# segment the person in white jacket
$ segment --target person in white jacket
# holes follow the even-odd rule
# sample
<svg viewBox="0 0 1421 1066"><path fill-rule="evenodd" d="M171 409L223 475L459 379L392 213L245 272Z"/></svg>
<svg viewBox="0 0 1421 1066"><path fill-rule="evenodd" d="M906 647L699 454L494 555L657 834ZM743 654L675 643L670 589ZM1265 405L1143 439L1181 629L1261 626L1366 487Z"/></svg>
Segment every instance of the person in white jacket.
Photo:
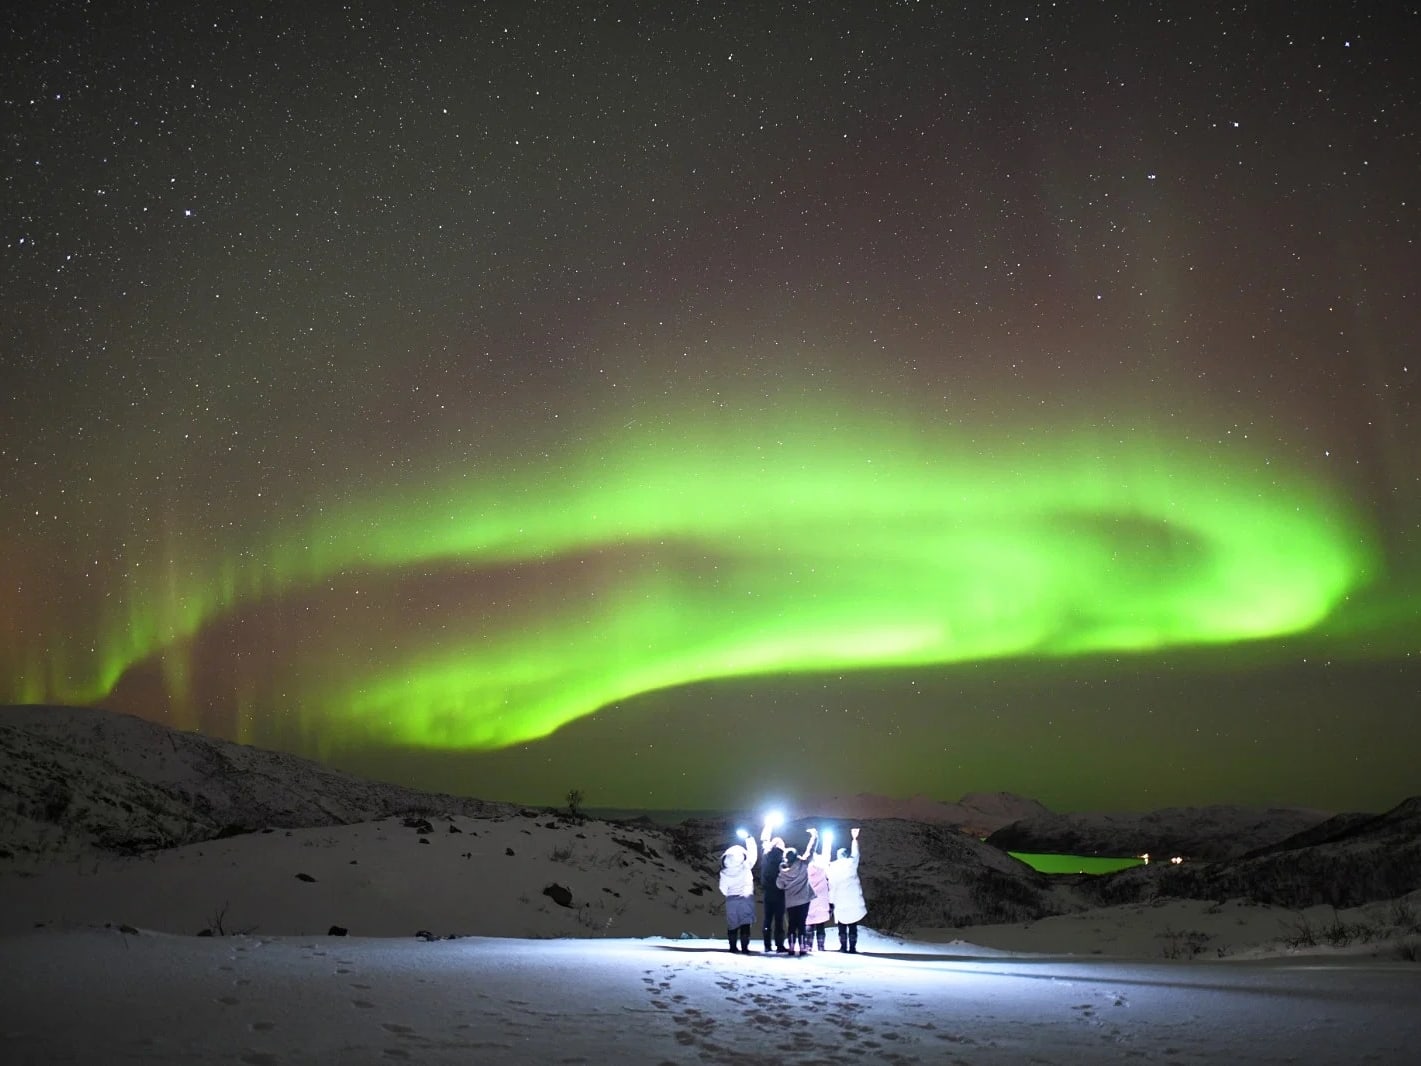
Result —
<svg viewBox="0 0 1421 1066"><path fill-rule="evenodd" d="M750 954L749 941L751 928L755 921L755 879L753 869L757 857L755 840L742 829L736 832L743 844L730 845L723 854L720 875L720 889L726 900L727 935L731 952L736 954L739 943L739 953Z"/></svg>
<svg viewBox="0 0 1421 1066"><path fill-rule="evenodd" d="M831 902L838 927L841 952L856 953L858 925L866 915L866 908L858 871L859 865L859 828L854 826L851 830L852 843L850 849L840 848L835 859L830 862L828 869Z"/></svg>

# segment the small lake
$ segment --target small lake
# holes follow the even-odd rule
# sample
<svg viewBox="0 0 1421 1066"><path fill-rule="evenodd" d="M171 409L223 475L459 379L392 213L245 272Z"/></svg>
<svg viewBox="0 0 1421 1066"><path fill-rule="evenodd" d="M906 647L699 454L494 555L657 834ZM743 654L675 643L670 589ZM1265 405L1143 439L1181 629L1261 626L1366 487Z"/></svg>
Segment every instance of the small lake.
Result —
<svg viewBox="0 0 1421 1066"><path fill-rule="evenodd" d="M1050 874L1106 874L1144 864L1140 857L1111 857L1037 853L1009 852L1011 856L1040 872Z"/></svg>

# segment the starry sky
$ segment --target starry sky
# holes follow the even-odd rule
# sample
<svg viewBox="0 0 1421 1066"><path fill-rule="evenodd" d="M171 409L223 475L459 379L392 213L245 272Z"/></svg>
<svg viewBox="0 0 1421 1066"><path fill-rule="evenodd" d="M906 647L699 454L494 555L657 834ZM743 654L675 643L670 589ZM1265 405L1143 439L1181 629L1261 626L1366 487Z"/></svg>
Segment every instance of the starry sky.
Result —
<svg viewBox="0 0 1421 1066"><path fill-rule="evenodd" d="M29 2L0 29L3 174L0 288L0 702L99 705L420 787L553 804L578 787L589 805L693 810L855 792L954 799L968 790L1013 790L1064 811L1228 802L1381 810L1421 790L1421 261L1420 12L1402 4L884 3L86 4Z"/></svg>

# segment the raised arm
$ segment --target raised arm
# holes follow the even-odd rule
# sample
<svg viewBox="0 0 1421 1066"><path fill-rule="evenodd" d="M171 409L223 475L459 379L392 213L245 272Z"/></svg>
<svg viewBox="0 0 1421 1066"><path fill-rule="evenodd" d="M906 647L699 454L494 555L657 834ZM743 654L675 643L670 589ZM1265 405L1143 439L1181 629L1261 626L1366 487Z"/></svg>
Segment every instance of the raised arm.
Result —
<svg viewBox="0 0 1421 1066"><path fill-rule="evenodd" d="M809 840L807 845L800 857L800 861L807 862L811 860L814 856L818 835L818 829L811 826L808 830Z"/></svg>
<svg viewBox="0 0 1421 1066"><path fill-rule="evenodd" d="M851 856L856 859L859 857L859 845L858 841L860 829L854 826L851 830L852 843L851 841Z"/></svg>
<svg viewBox="0 0 1421 1066"><path fill-rule="evenodd" d="M757 851L754 839L744 828L736 829L736 836L745 850L747 855L747 865L752 866L756 862L757 856Z"/></svg>
<svg viewBox="0 0 1421 1066"><path fill-rule="evenodd" d="M782 823L783 817L777 810L766 815L760 838L762 844L767 850L771 839L771 835L776 828Z"/></svg>

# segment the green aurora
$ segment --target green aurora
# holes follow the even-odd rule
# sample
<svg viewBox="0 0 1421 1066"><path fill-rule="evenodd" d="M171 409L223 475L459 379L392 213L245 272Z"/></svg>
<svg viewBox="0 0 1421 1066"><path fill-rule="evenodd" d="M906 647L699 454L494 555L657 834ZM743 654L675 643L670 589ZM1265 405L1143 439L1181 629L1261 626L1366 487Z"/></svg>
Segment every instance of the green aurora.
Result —
<svg viewBox="0 0 1421 1066"><path fill-rule="evenodd" d="M23 627L12 614L3 688L6 702L100 703L149 674L179 725L226 706L243 740L263 713L291 709L313 746L381 742L420 748L495 749L543 737L571 721L638 694L717 678L1148 651L1264 640L1313 631L1380 574L1380 552L1364 520L1328 482L1249 451L1146 431L1043 428L1035 434L975 433L920 417L865 413L843 403L746 419L696 410L578 438L526 460L382 487L377 481L326 499L299 521L205 537L175 521L114 581Z"/></svg>

